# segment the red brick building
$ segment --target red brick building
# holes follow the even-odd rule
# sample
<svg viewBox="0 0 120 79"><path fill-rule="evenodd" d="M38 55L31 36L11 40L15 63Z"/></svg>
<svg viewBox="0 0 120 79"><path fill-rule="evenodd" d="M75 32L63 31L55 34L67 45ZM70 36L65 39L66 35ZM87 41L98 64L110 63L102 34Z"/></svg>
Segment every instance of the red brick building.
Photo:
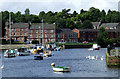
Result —
<svg viewBox="0 0 120 79"><path fill-rule="evenodd" d="M77 43L78 41L78 33L75 32L70 29L56 29L56 42L59 42L63 43L61 42L72 43Z"/></svg>
<svg viewBox="0 0 120 79"><path fill-rule="evenodd" d="M79 37L78 35L78 42L80 42L87 41L92 42L96 40L98 34L98 30L96 29L73 29L74 32L78 33ZM106 29L106 31L108 35L107 34L108 38L116 38L114 39L118 40L118 38L120 35L120 30L114 30L116 29L110 30L112 29Z"/></svg>
<svg viewBox="0 0 120 79"><path fill-rule="evenodd" d="M102 23L100 27L104 27L106 29L117 29L115 30L119 29L120 31L120 23Z"/></svg>
<svg viewBox="0 0 120 79"><path fill-rule="evenodd" d="M11 38L18 41L24 41L22 42L28 41L37 40L41 43L55 42L55 24L50 24L44 23L42 28L42 24L40 23L31 23L33 24L29 23L31 24L27 23L13 23L11 26L11 32L12 30L11 34ZM9 33L10 29L9 31L9 27L8 23L6 23L6 29L5 27L6 31L6 32L5 36L6 40L11 39L9 38L10 34Z"/></svg>

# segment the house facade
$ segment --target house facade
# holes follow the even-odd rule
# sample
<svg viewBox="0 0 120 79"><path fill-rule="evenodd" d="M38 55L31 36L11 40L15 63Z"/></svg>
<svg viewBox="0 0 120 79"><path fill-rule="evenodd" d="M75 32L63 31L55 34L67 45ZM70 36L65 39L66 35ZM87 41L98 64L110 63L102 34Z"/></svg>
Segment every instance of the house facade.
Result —
<svg viewBox="0 0 120 79"><path fill-rule="evenodd" d="M55 24L48 24L46 23L42 25L42 23L13 23L11 26L11 38L15 40L25 42L27 41L38 40L40 44L41 43L55 42ZM6 29L5 27L6 31L6 32L5 36L6 40L10 39L10 34L9 25L10 24L6 23Z"/></svg>
<svg viewBox="0 0 120 79"><path fill-rule="evenodd" d="M73 29L74 32L78 33L79 37L78 35L78 42L88 41L91 42L95 41L97 37L98 30L96 29Z"/></svg>
<svg viewBox="0 0 120 79"><path fill-rule="evenodd" d="M120 30L120 24L118 23L102 23L100 27L104 27L106 29L111 29Z"/></svg>
<svg viewBox="0 0 120 79"><path fill-rule="evenodd" d="M59 42L64 43L62 42L71 43L77 43L78 41L78 34L70 29L56 29L56 42Z"/></svg>
<svg viewBox="0 0 120 79"><path fill-rule="evenodd" d="M78 42L89 41L87 42L92 42L96 40L97 39L98 31L97 29L73 29L74 32L78 33L79 37L78 35L79 39L78 37ZM120 35L120 30L111 29L113 30L109 29L104 30L107 32L107 37L110 38L116 38L114 39L118 40L118 38Z"/></svg>

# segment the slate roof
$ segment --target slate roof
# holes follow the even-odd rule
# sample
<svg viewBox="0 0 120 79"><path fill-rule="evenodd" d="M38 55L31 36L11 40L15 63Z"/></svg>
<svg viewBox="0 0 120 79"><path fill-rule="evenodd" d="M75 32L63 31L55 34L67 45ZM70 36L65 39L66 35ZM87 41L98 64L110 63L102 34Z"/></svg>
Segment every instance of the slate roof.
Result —
<svg viewBox="0 0 120 79"><path fill-rule="evenodd" d="M10 27L15 28L28 28L29 26L29 24L27 23L12 23L14 24Z"/></svg>
<svg viewBox="0 0 120 79"><path fill-rule="evenodd" d="M32 23L30 27L30 29L42 29L42 23ZM43 29L55 29L55 24L53 24L43 23Z"/></svg>
<svg viewBox="0 0 120 79"><path fill-rule="evenodd" d="M27 23L15 23L10 27L15 28L28 28L29 26L29 24ZM38 29L42 28L42 23L33 23L30 25L30 29ZM51 24L45 23L43 25L43 29L55 29L55 24Z"/></svg>
<svg viewBox="0 0 120 79"><path fill-rule="evenodd" d="M96 29L78 29L79 31L88 32L98 32L98 30Z"/></svg>
<svg viewBox="0 0 120 79"><path fill-rule="evenodd" d="M98 32L98 29L77 29L81 32ZM120 32L120 30L112 29L105 29L106 32Z"/></svg>
<svg viewBox="0 0 120 79"><path fill-rule="evenodd" d="M69 34L71 33L78 34L70 29L65 29L67 28L63 29L56 29L56 33L60 33Z"/></svg>
<svg viewBox="0 0 120 79"><path fill-rule="evenodd" d="M102 23L102 25L100 26L105 27L115 27L119 25L119 23Z"/></svg>

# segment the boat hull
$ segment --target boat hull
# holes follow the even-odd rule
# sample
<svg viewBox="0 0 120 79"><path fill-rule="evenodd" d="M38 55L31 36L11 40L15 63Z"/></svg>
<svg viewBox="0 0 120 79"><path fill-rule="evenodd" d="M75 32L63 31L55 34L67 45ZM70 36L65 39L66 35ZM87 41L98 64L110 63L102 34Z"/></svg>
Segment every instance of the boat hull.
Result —
<svg viewBox="0 0 120 79"><path fill-rule="evenodd" d="M59 68L53 67L53 71L60 72L70 72L70 68Z"/></svg>
<svg viewBox="0 0 120 79"><path fill-rule="evenodd" d="M34 60L43 60L43 57L41 56L34 56Z"/></svg>

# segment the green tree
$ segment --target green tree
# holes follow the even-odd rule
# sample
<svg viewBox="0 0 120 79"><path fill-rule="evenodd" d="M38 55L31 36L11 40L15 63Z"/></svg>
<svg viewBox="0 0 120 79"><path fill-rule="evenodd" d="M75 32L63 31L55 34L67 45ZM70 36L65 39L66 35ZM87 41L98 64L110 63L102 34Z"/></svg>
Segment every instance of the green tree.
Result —
<svg viewBox="0 0 120 79"><path fill-rule="evenodd" d="M107 39L107 33L106 33L104 28L102 27L98 29L98 35L96 41L100 46L105 47L106 47L108 42L107 41L108 37Z"/></svg>
<svg viewBox="0 0 120 79"><path fill-rule="evenodd" d="M15 22L21 22L22 21L21 18L21 12L19 11L13 16L15 16L14 19Z"/></svg>
<svg viewBox="0 0 120 79"><path fill-rule="evenodd" d="M72 17L76 17L77 13L78 14L75 10L72 15Z"/></svg>
<svg viewBox="0 0 120 79"><path fill-rule="evenodd" d="M101 15L101 22L105 23L103 22L105 22L105 18L106 14L105 10L102 10Z"/></svg>
<svg viewBox="0 0 120 79"><path fill-rule="evenodd" d="M26 22L29 22L30 20L30 10L27 8L25 11L25 18Z"/></svg>
<svg viewBox="0 0 120 79"><path fill-rule="evenodd" d="M7 11L2 12L4 11L0 12L2 13L1 17L2 15L2 38L4 36L6 31L5 28L5 22L8 22L9 20L9 12Z"/></svg>
<svg viewBox="0 0 120 79"><path fill-rule="evenodd" d="M76 24L76 28L78 29L82 28L82 25L80 21L77 21Z"/></svg>
<svg viewBox="0 0 120 79"><path fill-rule="evenodd" d="M82 25L82 28L85 29L93 29L93 25L89 20L85 20Z"/></svg>

